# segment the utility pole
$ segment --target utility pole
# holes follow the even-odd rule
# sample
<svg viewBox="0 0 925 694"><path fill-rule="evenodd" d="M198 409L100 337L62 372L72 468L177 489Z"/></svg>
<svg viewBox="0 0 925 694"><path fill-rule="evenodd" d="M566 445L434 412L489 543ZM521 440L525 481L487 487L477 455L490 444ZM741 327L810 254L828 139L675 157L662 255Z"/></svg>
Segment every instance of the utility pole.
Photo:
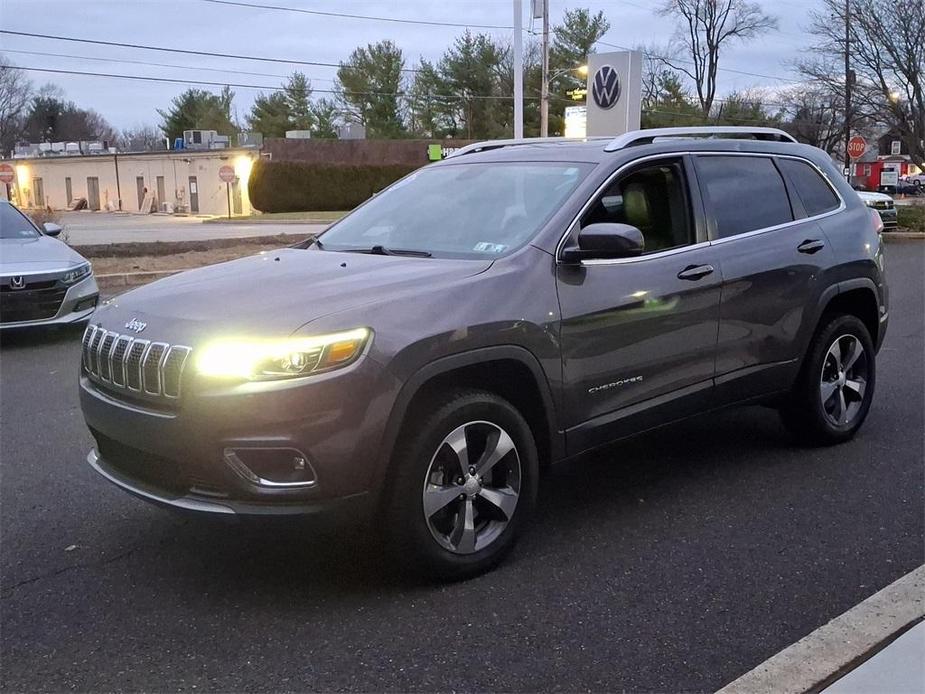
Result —
<svg viewBox="0 0 925 694"><path fill-rule="evenodd" d="M522 43L523 39L522 24L522 0L513 0L514 25L513 46L514 94L514 111L513 138L518 139L523 139L523 60Z"/></svg>
<svg viewBox="0 0 925 694"><path fill-rule="evenodd" d="M542 3L542 20L543 24L542 37L542 75L541 98L541 111L540 136L546 138L548 134L549 68L549 0L535 0Z"/></svg>
<svg viewBox="0 0 925 694"><path fill-rule="evenodd" d="M850 0L845 0L845 32L844 55L845 80L844 129L845 163L846 177L850 184L851 176L851 159L849 153L849 143L851 138L852 124L851 102L853 75L850 66Z"/></svg>

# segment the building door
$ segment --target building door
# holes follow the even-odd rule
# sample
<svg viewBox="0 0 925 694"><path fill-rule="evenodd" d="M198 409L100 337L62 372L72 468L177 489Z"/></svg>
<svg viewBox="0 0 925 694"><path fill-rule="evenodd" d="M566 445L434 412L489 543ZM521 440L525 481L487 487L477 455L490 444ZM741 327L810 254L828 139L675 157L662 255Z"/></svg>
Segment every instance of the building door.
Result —
<svg viewBox="0 0 925 694"><path fill-rule="evenodd" d="M142 206L145 196L145 190L144 177L140 176L136 176L136 185L138 204L138 210L142 212Z"/></svg>
<svg viewBox="0 0 925 694"><path fill-rule="evenodd" d="M242 197L241 193L240 182L237 177L231 185L233 213L236 215L242 215Z"/></svg>
<svg viewBox="0 0 925 694"><path fill-rule="evenodd" d="M87 205L90 210L98 211L100 208L100 202L99 181L98 177L87 177Z"/></svg>
<svg viewBox="0 0 925 694"><path fill-rule="evenodd" d="M157 176L156 179L157 199L158 211L161 211L163 203L166 202L165 181L164 176Z"/></svg>
<svg viewBox="0 0 925 694"><path fill-rule="evenodd" d="M70 177L65 177L66 202L67 206L70 207L73 198L72 189L72 181Z"/></svg>
<svg viewBox="0 0 925 694"><path fill-rule="evenodd" d="M197 178L194 176L189 176L189 189L190 213L195 214L199 214L199 206L198 187Z"/></svg>
<svg viewBox="0 0 925 694"><path fill-rule="evenodd" d="M34 206L37 208L44 208L46 204L45 200L43 182L43 178L33 178L33 194Z"/></svg>

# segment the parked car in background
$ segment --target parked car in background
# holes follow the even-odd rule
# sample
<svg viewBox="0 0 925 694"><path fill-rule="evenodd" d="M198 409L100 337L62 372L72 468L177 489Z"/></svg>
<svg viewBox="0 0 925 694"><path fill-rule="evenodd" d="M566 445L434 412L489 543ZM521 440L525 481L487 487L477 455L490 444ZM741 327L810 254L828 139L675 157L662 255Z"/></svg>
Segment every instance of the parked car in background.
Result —
<svg viewBox="0 0 925 694"><path fill-rule="evenodd" d="M885 229L895 229L897 226L897 214L892 197L886 194L864 191L857 191L858 195L864 203L864 204L873 209L879 214Z"/></svg>
<svg viewBox="0 0 925 694"><path fill-rule="evenodd" d="M925 195L925 188L920 184L907 180L900 180L895 187L895 194L900 195L909 195L914 196Z"/></svg>
<svg viewBox="0 0 925 694"><path fill-rule="evenodd" d="M925 188L925 174L917 174L915 175L909 175L903 178L902 180L920 188Z"/></svg>
<svg viewBox="0 0 925 694"><path fill-rule="evenodd" d="M776 407L795 436L815 446L847 442L863 424L873 400L878 352L890 317L879 217L864 206L826 154L777 129L704 127L641 130L602 141L495 140L471 145L394 183L315 238L293 248L182 273L126 293L103 306L84 333L79 385L82 411L96 444L86 460L104 479L150 502L207 515L293 515L337 511L372 520L398 563L444 577L461 578L489 569L510 549L537 501L538 478L545 466L631 435L724 406L760 402ZM811 454L803 474L813 475Z"/></svg>
<svg viewBox="0 0 925 694"><path fill-rule="evenodd" d="M86 321L96 308L99 292L89 261L56 237L61 233L61 226L46 222L41 229L11 203L0 199L0 329L5 329L39 325L68 324Z"/></svg>

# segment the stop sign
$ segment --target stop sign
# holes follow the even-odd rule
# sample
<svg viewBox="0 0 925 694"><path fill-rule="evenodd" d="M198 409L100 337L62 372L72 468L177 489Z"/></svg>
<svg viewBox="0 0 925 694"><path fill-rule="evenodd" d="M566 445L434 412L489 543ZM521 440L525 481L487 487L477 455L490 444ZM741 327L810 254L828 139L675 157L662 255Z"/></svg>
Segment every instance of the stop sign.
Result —
<svg viewBox="0 0 925 694"><path fill-rule="evenodd" d="M15 173L13 167L8 164L0 164L0 182L7 184L12 183L15 178Z"/></svg>
<svg viewBox="0 0 925 694"><path fill-rule="evenodd" d="M234 181L236 177L236 175L233 167L228 165L223 165L219 170L219 177L222 182L230 183Z"/></svg>
<svg viewBox="0 0 925 694"><path fill-rule="evenodd" d="M859 136L855 136L850 139L848 145L848 153L851 158L858 158L863 155L867 148L867 144L864 138Z"/></svg>

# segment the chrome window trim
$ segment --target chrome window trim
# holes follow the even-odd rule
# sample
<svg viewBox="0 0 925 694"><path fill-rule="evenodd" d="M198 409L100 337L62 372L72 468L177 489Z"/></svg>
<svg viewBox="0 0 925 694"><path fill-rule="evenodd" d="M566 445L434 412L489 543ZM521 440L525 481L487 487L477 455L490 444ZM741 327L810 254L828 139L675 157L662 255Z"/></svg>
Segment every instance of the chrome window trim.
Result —
<svg viewBox="0 0 925 694"><path fill-rule="evenodd" d="M614 171L593 193L575 216L558 242L555 251L555 261L557 265L572 265L561 260L561 252L568 238L575 231L575 226L598 196L622 173L628 168L637 164L658 159L705 155L710 156L745 156L775 158L788 158L807 163L816 170L835 193L840 203L838 208L824 213L719 239L712 239L685 246L634 257L614 259L595 259L578 261L580 266L618 265L633 262L639 262L722 243L775 231L794 225L825 218L839 213L845 210L847 206L843 197L824 171L809 159L795 155L789 154L712 151L685 151L667 152L638 158L624 164Z"/></svg>
<svg viewBox="0 0 925 694"><path fill-rule="evenodd" d="M128 383L128 360L126 357L126 366L125 370L126 380L126 389L133 392L143 392L144 385L143 374L143 369L144 359L151 344L149 340L134 338L131 347L133 349L135 345L142 345L142 352L139 358L138 373L138 378L139 388L132 388Z"/></svg>
<svg viewBox="0 0 925 694"><path fill-rule="evenodd" d="M147 348L141 363L142 377L142 388L144 392L149 395L160 396L162 393L162 369L165 357L170 347L169 343L157 342L151 342ZM156 368L156 374L157 378L156 391L149 390L145 372L145 368L152 349L158 345L163 346L163 351L160 356Z"/></svg>

